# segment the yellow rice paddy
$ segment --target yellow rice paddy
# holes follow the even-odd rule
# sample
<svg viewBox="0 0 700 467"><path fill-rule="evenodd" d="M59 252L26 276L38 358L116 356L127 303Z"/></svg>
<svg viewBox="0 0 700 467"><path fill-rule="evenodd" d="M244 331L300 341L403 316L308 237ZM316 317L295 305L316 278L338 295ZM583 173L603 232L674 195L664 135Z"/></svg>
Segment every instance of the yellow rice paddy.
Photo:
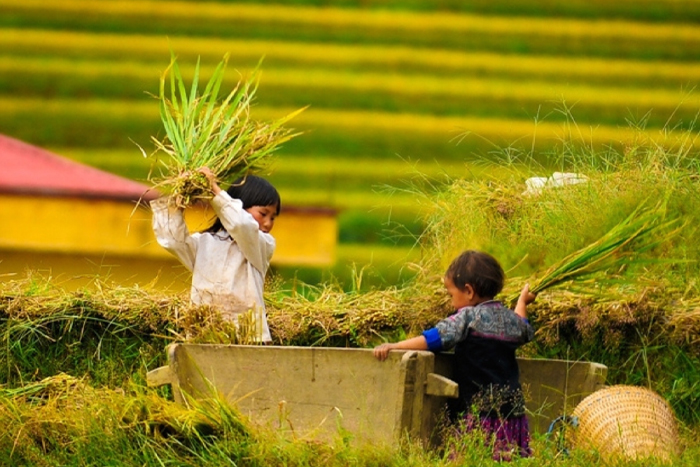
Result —
<svg viewBox="0 0 700 467"><path fill-rule="evenodd" d="M227 52L238 60L256 61L264 56L267 63L272 64L279 60L304 65L343 67L382 66L413 67L446 72L485 73L500 74L505 78L511 75L526 75L550 77L563 76L579 79L618 80L623 84L632 80L650 80L660 87L667 81L692 83L700 80L700 64L689 62L612 60L578 57L556 57L532 55L515 55L480 52L464 52L436 49L429 50L404 46L350 45L286 41L244 40L171 36L167 38L133 34L96 33L9 28L0 30L0 51L22 50L22 56L1 56L3 67L70 66L54 59L33 63L28 57L41 53L62 56L73 54L95 56L105 59L119 58L127 73L132 68L145 69L157 68L152 60L153 56L165 57L159 63L166 63L170 46L180 54L219 60ZM105 64L78 63L72 62L71 66L77 71L87 72L93 67L99 68ZM147 60L149 64L136 65L132 63Z"/></svg>
<svg viewBox="0 0 700 467"><path fill-rule="evenodd" d="M567 139L594 144L630 141L639 137L640 133L651 139L666 143L671 143L686 139L687 135L666 135L662 130L652 129L641 132L630 128L600 125L593 127L519 119L467 117L444 117L422 114L320 109L309 108L294 120L299 129L318 128L330 128L335 131L390 132L439 136L447 140L465 133L513 141L520 139ZM93 99L77 100L67 99L18 99L5 97L0 99L0 112L7 114L18 113L45 114L80 116L86 120L95 117L106 118L157 119L158 108L151 102ZM277 107L273 108L260 106L255 108L255 117L263 120L276 119L297 109Z"/></svg>
<svg viewBox="0 0 700 467"><path fill-rule="evenodd" d="M415 32L440 31L482 34L507 34L549 36L563 36L569 38L609 39L614 38L647 40L700 41L700 29L692 25L678 24L650 24L630 21L561 19L553 23L548 19L425 12L416 13L412 12L380 10L358 10L326 7L322 8L295 6L251 4L224 4L215 2L131 1L111 2L107 1L89 2L82 0L3 0L4 7L16 10L35 11L39 14L50 15L52 11L88 15L117 15L125 17L184 19L191 21L256 21L270 23L286 23L331 27L378 28Z"/></svg>

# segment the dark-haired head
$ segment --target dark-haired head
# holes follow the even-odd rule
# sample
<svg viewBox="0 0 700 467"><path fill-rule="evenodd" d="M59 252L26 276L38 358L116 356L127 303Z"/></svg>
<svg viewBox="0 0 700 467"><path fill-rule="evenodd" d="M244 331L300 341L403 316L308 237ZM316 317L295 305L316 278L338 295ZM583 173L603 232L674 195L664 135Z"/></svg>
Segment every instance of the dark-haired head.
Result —
<svg viewBox="0 0 700 467"><path fill-rule="evenodd" d="M486 253L473 250L467 250L453 261L446 272L445 277L450 279L459 290L465 290L467 284L471 285L475 292L479 297L491 299L501 292L504 285L505 277L505 273L497 260L492 256Z"/></svg>
<svg viewBox="0 0 700 467"><path fill-rule="evenodd" d="M281 199L279 193L271 183L265 179L261 177L253 175L248 175L235 180L226 191L232 198L241 200L244 211L255 206L276 206L276 214L279 215L281 208ZM221 221L217 218L211 226L204 231L206 232L217 232L223 228Z"/></svg>

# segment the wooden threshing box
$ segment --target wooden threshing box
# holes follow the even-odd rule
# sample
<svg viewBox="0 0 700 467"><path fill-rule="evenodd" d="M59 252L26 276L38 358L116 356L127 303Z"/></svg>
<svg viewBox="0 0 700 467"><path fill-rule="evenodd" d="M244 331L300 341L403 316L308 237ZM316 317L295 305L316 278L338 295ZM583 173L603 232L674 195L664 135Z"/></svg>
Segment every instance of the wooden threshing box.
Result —
<svg viewBox="0 0 700 467"><path fill-rule="evenodd" d="M296 436L309 436L320 439L330 439L339 432L339 427L351 433L356 441L374 443L393 443L405 435L429 443L433 437L438 415L448 397L457 397L458 387L449 377L449 354L436 354L426 351L392 351L384 363L375 359L371 349L225 345L173 344L168 349L168 365L148 372L148 384L152 386L171 384L176 402L187 406L189 398L204 399L219 395L237 407L241 413L256 422L265 423L282 430L293 431ZM595 363L521 359L522 382L531 398L528 402L534 429L545 428L565 407L571 411L578 401L604 384L606 367Z"/></svg>

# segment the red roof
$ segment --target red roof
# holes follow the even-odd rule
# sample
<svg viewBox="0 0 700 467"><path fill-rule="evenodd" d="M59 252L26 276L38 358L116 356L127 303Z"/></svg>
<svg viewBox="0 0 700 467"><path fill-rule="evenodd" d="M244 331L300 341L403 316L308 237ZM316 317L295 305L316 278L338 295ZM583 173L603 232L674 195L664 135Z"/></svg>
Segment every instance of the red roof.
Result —
<svg viewBox="0 0 700 467"><path fill-rule="evenodd" d="M0 134L0 192L22 194L30 194L46 196L71 196L102 199L114 199L135 201L140 199L147 200L156 198L158 194L147 186L136 182L68 159L45 150Z"/></svg>

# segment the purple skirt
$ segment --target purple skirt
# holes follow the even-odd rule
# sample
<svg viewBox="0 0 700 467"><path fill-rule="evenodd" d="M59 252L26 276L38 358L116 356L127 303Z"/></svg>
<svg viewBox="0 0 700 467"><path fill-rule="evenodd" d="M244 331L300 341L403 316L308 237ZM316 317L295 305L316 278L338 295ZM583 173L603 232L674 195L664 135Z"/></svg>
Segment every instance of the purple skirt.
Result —
<svg viewBox="0 0 700 467"><path fill-rule="evenodd" d="M492 416L479 417L469 413L464 416L458 428L458 435L464 436L472 433L476 430L480 430L484 437L484 441L487 446L492 446L493 452L493 459L497 461L509 461L518 457L529 457L533 454L530 445L530 440L528 418L524 415L515 417L503 418Z"/></svg>

